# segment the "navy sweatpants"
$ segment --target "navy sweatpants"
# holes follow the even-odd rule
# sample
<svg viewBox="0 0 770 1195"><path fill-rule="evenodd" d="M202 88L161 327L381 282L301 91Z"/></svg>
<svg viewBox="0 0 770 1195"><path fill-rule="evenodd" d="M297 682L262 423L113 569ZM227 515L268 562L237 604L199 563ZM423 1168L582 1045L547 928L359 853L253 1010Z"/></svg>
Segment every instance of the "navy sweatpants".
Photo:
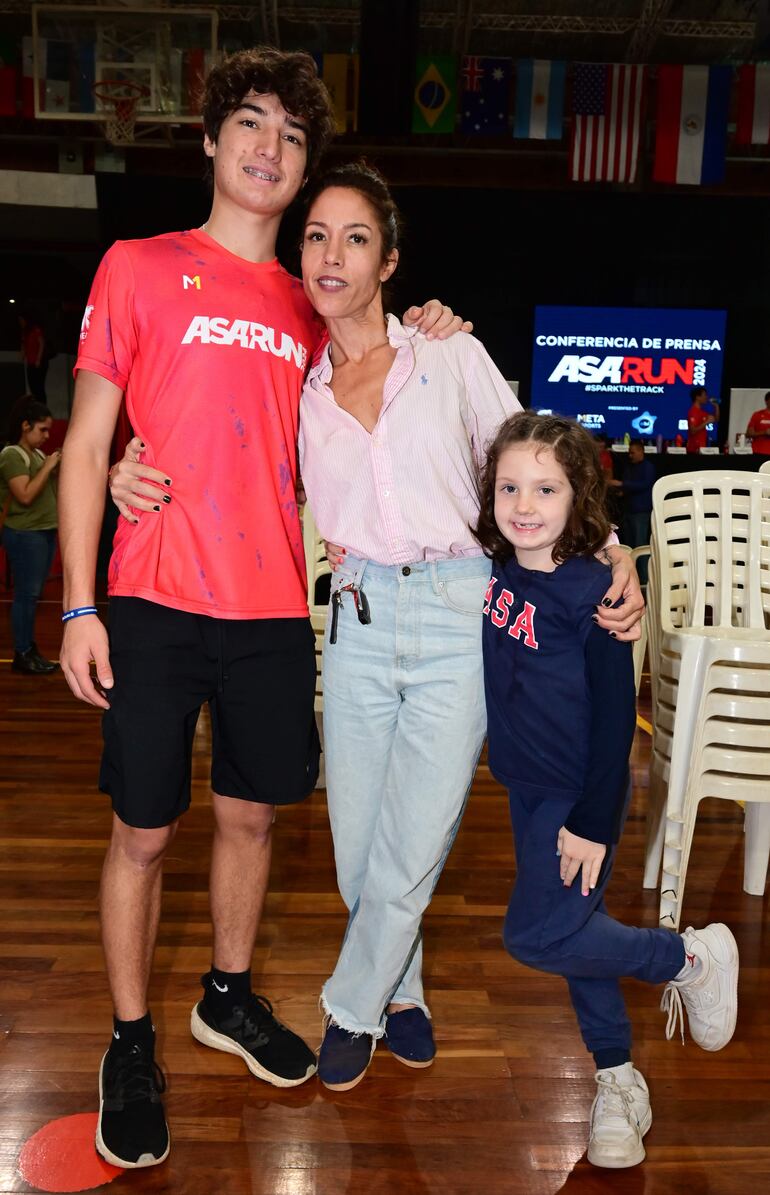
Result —
<svg viewBox="0 0 770 1195"><path fill-rule="evenodd" d="M633 977L655 985L672 979L685 964L685 950L680 935L664 928L648 929L626 926L608 915L603 899L617 848L608 850L596 888L585 898L581 892L581 872L569 889L560 880L557 837L575 801L531 796L531 789L509 790L510 809L516 849L517 876L504 923L504 945L511 955L526 966L566 977L584 1043L591 1053L611 1049L631 1050L631 1029L619 983L620 977Z"/></svg>

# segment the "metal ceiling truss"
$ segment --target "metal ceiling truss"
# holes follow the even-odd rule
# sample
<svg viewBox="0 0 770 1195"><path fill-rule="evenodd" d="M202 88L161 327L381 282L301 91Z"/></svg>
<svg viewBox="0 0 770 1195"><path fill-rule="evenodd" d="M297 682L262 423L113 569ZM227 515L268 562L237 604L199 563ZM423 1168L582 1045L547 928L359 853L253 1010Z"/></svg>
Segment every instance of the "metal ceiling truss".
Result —
<svg viewBox="0 0 770 1195"><path fill-rule="evenodd" d="M733 41L753 41L757 33L754 21L719 21L671 19L661 16L670 6L670 0L645 0L642 15L617 17L534 14L474 13L470 1L442 12L428 11L421 13L421 25L425 28L457 28L459 12L465 25L463 32L471 31L597 36L623 36L633 32L632 46L639 45L639 52L634 51L634 58L642 57L658 37ZM281 22L343 26L358 26L360 18L360 7L316 7L284 4L279 12L278 0L263 0L254 5L211 3L201 0L201 7L214 9L221 20L235 22L261 22L270 41L280 45L280 26ZM0 13L29 12L29 0L0 0ZM153 4L154 11L166 7L173 10L174 4ZM47 0L48 3L72 3L74 0Z"/></svg>
<svg viewBox="0 0 770 1195"><path fill-rule="evenodd" d="M627 50L627 56L630 62L643 61L655 43L661 31L661 26L671 7L672 0L644 0L643 9L638 19Z"/></svg>

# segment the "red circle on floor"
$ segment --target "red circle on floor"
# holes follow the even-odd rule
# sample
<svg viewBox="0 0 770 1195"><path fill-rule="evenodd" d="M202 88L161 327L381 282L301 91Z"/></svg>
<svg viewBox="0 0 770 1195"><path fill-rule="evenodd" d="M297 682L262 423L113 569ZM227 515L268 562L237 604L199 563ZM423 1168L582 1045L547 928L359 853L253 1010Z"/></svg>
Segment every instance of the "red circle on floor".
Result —
<svg viewBox="0 0 770 1195"><path fill-rule="evenodd" d="M21 1151L19 1159L19 1171L26 1182L41 1191L62 1193L92 1190L112 1182L123 1170L106 1162L97 1154L94 1143L98 1117L95 1112L74 1115L51 1121L28 1139Z"/></svg>

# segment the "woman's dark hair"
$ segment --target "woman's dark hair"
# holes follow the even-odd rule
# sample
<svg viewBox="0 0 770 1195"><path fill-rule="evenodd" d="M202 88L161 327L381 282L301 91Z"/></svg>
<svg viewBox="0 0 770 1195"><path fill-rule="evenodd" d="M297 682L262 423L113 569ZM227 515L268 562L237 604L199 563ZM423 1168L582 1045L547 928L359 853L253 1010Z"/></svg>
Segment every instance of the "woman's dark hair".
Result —
<svg viewBox="0 0 770 1195"><path fill-rule="evenodd" d="M31 426L52 418L51 412L46 405L38 401L31 394L26 394L16 401L9 412L6 431L7 443L14 444L20 440L22 433L22 426L25 421Z"/></svg>
<svg viewBox="0 0 770 1195"><path fill-rule="evenodd" d="M382 240L381 263L385 263L394 249L398 248L402 225L399 211L385 180L378 171L363 160L329 168L311 184L306 197L304 222L306 223L312 206L321 194L329 188L347 188L359 192L369 203L376 217Z"/></svg>
<svg viewBox="0 0 770 1195"><path fill-rule="evenodd" d="M514 553L514 548L499 530L494 515L496 473L500 456L511 445L530 443L550 448L565 472L574 493L573 504L564 531L553 547L552 558L558 564L572 556L594 554L605 544L611 530L605 509L606 481L601 467L597 444L577 422L560 417L540 415L528 411L516 414L502 425L489 449L479 484L480 511L477 526L472 530L487 556L505 563Z"/></svg>
<svg viewBox="0 0 770 1195"><path fill-rule="evenodd" d="M282 52L271 47L260 46L252 49L237 51L211 70L205 82L202 107L203 131L216 144L224 121L238 107L249 92L276 95L288 113L307 122L309 130L307 153L307 175L315 170L327 146L336 133L336 123L330 96L318 73L313 57L303 52Z"/></svg>

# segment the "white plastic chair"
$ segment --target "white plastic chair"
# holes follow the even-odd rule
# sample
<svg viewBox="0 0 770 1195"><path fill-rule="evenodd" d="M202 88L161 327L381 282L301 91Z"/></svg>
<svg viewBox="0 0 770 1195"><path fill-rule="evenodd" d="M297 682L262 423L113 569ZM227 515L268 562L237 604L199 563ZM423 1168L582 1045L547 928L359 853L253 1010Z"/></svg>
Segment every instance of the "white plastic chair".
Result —
<svg viewBox="0 0 770 1195"><path fill-rule="evenodd" d="M678 926L683 887L697 802L687 804L688 784L694 794L704 770L698 753L710 744L695 745L704 707L702 703L726 673L711 674L716 665L730 669L734 688L753 666L762 670L770 660L770 478L756 474L695 472L659 479L653 491L653 532L648 591L649 648L653 705L653 731L645 886L654 887L664 855L662 918ZM765 822L752 811L747 818L747 852L755 857L754 830ZM749 880L753 890L758 890L755 867ZM770 726L765 746L770 754Z"/></svg>
<svg viewBox="0 0 770 1195"><path fill-rule="evenodd" d="M633 643L633 660L636 694L639 694L645 659L647 652L648 638L647 613L642 618L640 626L640 638ZM649 558L651 551L650 545L645 545L632 549L631 554L632 560L637 568L640 558Z"/></svg>
<svg viewBox="0 0 770 1195"><path fill-rule="evenodd" d="M662 872L660 913L661 923L679 927L688 865L699 802L707 797L745 802L744 890L751 894L763 896L770 853L770 695L767 691L767 668L729 670L718 668L721 676L713 679L715 684L740 685L732 693L715 688L703 696L698 713L698 729L693 749L693 764L681 812L667 810ZM770 667L770 647L768 643L767 663Z"/></svg>
<svg viewBox="0 0 770 1195"><path fill-rule="evenodd" d="M762 474L766 474L770 473L770 459L764 463L760 466L759 473Z"/></svg>
<svg viewBox="0 0 770 1195"><path fill-rule="evenodd" d="M316 644L317 677L315 707L317 713L322 711L321 669L324 637L328 603L318 603L316 593L317 583L320 578L331 574L331 568L327 560L324 542L318 534L309 506L305 504L302 516L303 542L307 576L307 596L311 625L315 634Z"/></svg>
<svg viewBox="0 0 770 1195"><path fill-rule="evenodd" d="M331 573L331 568L327 560L324 542L318 533L308 504L306 503L302 512L303 542L307 576L307 596L311 625L315 636L316 682L314 706L319 734L322 746L324 741L323 724L323 700L322 673L323 653L328 603L318 603L316 591L318 579ZM321 756L321 767L317 787L325 788L324 755Z"/></svg>

